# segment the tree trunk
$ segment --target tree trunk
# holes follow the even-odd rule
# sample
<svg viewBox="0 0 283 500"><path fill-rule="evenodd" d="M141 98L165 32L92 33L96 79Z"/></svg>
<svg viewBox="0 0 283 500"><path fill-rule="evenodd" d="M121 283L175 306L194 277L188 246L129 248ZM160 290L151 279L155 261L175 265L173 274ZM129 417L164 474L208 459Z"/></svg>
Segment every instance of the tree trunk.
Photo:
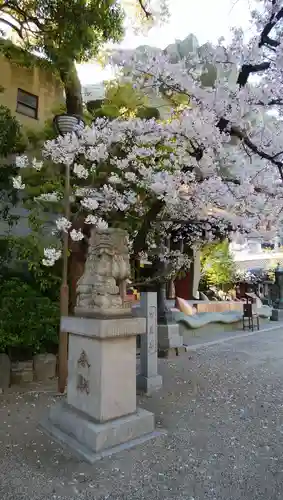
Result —
<svg viewBox="0 0 283 500"><path fill-rule="evenodd" d="M76 115L83 116L83 110L82 89L75 64L72 60L65 68L60 70L60 77L62 82L64 86L65 93L66 107L67 113Z"/></svg>
<svg viewBox="0 0 283 500"><path fill-rule="evenodd" d="M166 301L166 284L164 281L163 283L159 283L157 287L157 306L158 324L165 324L166 322L166 314L167 310Z"/></svg>

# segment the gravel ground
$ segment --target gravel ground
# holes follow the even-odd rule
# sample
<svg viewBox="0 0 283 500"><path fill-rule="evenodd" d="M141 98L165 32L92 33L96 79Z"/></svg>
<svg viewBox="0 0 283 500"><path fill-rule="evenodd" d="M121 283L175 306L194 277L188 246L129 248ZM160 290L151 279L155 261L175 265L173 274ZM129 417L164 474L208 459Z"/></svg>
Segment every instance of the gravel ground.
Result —
<svg viewBox="0 0 283 500"><path fill-rule="evenodd" d="M105 499L114 500L172 500L274 500L283 498L283 329L229 341L185 354L173 361L160 360L160 372L164 378L164 388L151 398L139 397L139 405L155 412L157 426L167 430L167 434L136 448L102 460L91 466L82 462L41 433L36 427L40 417L57 398L50 394L38 393L12 393L0 396L0 500L100 500Z"/></svg>

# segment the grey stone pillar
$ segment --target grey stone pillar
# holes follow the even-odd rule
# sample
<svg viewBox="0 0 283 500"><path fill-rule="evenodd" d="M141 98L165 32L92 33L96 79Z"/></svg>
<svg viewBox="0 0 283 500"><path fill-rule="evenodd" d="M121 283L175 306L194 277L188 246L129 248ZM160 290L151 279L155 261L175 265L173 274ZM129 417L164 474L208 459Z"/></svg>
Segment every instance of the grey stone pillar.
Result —
<svg viewBox="0 0 283 500"><path fill-rule="evenodd" d="M152 291L148 292L141 292L140 309L140 314L142 317L146 317L146 335L141 335L140 362L140 373L137 377L137 387L149 394L150 393L162 387L162 378L158 373L157 336L157 293Z"/></svg>

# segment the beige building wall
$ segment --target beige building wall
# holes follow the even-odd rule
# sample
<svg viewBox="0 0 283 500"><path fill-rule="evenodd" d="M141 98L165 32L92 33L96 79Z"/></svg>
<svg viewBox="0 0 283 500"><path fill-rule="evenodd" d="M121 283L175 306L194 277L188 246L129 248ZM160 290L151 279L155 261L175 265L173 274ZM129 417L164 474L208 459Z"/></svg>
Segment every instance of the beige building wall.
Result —
<svg viewBox="0 0 283 500"><path fill-rule="evenodd" d="M51 117L57 107L64 102L63 95L63 90L58 79L52 73L46 69L40 68L36 65L31 68L27 68L18 65L8 59L4 56L0 54L0 85L5 89L0 94L0 104L8 107L22 125L30 129L37 129L43 127L46 120ZM37 117L26 116L24 107L18 105L18 88L25 93L31 94L31 100L34 100L32 96L37 97L38 106Z"/></svg>

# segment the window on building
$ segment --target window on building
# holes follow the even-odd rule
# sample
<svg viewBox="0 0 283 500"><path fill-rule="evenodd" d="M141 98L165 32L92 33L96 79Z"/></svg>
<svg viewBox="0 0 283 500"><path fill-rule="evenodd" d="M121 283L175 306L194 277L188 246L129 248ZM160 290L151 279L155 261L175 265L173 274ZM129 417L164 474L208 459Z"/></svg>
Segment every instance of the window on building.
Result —
<svg viewBox="0 0 283 500"><path fill-rule="evenodd" d="M17 100L17 105L16 110L17 112L35 119L39 118L38 117L38 96L29 93L21 89L18 89Z"/></svg>

